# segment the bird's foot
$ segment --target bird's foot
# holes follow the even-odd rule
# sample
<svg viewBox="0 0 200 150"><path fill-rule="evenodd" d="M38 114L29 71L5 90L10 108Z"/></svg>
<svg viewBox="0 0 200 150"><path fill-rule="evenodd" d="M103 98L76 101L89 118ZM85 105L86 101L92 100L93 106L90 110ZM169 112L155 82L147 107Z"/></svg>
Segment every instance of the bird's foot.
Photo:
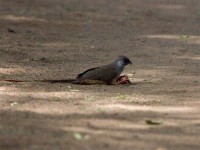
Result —
<svg viewBox="0 0 200 150"><path fill-rule="evenodd" d="M128 77L127 75L122 75L124 76L121 76L118 78L116 83L117 85L122 84L130 84L131 82Z"/></svg>

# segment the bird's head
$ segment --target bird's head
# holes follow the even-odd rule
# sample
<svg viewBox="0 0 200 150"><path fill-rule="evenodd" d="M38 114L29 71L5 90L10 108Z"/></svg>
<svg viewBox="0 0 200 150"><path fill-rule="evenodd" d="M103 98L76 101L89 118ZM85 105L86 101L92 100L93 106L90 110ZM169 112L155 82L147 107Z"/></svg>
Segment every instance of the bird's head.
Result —
<svg viewBox="0 0 200 150"><path fill-rule="evenodd" d="M120 67L124 67L129 64L133 64L132 63L126 56L119 56L116 61L118 66Z"/></svg>

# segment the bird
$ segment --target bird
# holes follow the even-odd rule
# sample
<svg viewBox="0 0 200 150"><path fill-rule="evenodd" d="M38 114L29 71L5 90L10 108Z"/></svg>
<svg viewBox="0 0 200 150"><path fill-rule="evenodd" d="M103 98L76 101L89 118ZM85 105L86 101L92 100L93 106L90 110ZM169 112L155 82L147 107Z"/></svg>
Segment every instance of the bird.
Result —
<svg viewBox="0 0 200 150"><path fill-rule="evenodd" d="M125 56L120 55L116 60L115 60L109 64L108 65L104 65L102 66L89 69L77 75L77 76L73 82L75 84L103 84L112 85L116 84L118 79L120 75L123 71L125 66L133 63Z"/></svg>
<svg viewBox="0 0 200 150"><path fill-rule="evenodd" d="M101 66L99 67L91 68L77 75L78 76L74 79L70 79L52 80L32 80L34 81L26 80L14 80L10 79L4 80L0 80L0 81L15 82L41 82L60 83L64 83L81 84L85 85L100 84L112 85L119 84L127 83L131 82L129 81L127 76L121 76L123 79L120 78L120 75L123 71L125 66L129 64L133 64L132 63L126 56L119 55L117 59L110 63L111 64Z"/></svg>

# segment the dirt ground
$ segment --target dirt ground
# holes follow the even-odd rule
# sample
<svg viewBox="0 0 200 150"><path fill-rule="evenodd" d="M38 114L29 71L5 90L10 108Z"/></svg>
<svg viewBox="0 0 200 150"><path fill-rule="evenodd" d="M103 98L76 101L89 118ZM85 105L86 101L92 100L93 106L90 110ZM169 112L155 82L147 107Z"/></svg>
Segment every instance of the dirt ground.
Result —
<svg viewBox="0 0 200 150"><path fill-rule="evenodd" d="M10 1L0 0L0 105L0 150L7 150L125 150L200 150L200 0L194 0L91 0L8 0ZM123 73L128 75L132 83L128 86L124 85L113 86L101 85L75 85L64 83L46 83L36 82L14 83L1 81L5 79L29 80L48 79L59 79L74 78L79 73L91 67L107 64L113 61L119 55L125 55L133 62L133 66L127 66ZM159 125L146 124L147 119Z"/></svg>

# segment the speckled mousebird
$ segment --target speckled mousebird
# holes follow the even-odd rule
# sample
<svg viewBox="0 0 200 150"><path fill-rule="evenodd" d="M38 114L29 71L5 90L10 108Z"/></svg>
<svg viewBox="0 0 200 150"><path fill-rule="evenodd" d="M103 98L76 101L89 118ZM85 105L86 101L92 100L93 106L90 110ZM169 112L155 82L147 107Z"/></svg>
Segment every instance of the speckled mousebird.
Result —
<svg viewBox="0 0 200 150"><path fill-rule="evenodd" d="M82 84L101 84L114 85L122 72L125 66L133 63L125 56L119 56L115 61L107 65L102 66L94 68L92 68L87 70L82 73L78 74L78 76L74 79L55 80L32 80L34 81L26 80L15 80L11 79L7 80L0 80L0 81L17 82L47 82L56 83L61 82L65 83Z"/></svg>

